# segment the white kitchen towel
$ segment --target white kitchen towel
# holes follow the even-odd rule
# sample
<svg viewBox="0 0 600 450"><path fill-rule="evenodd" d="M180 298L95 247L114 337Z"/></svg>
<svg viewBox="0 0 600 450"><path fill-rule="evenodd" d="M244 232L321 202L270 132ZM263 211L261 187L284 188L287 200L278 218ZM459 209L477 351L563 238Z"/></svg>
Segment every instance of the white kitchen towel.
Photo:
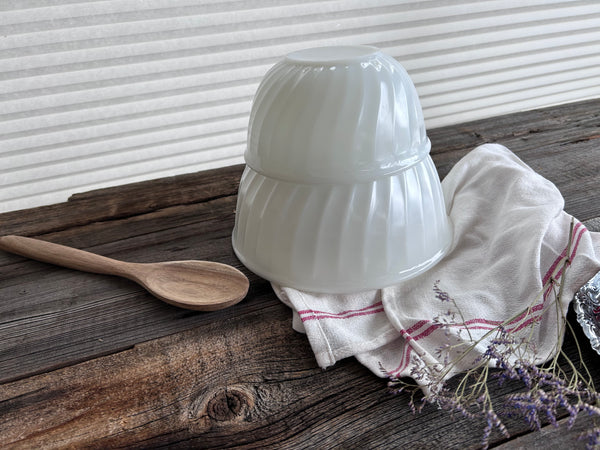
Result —
<svg viewBox="0 0 600 450"><path fill-rule="evenodd" d="M454 226L453 246L443 260L424 274L394 286L349 295L315 294L273 284L273 288L278 297L293 310L293 328L307 335L320 367L328 367L343 358L354 356L377 375L398 377L414 375L419 359L429 364L443 364L441 347L460 342L470 345L507 320L506 329L515 333L526 329L536 346L525 357L538 364L554 355L560 342L558 327L576 290L600 270L600 233L591 233L582 224L563 211L564 201L559 191L552 183L536 173L505 147L497 144L485 144L473 150L456 164L442 182L447 209ZM446 378L475 364L475 359L488 349L490 335L446 374ZM558 281L563 283L560 310L549 308L558 293ZM451 317L458 307L462 316ZM444 326L439 322L453 322L455 326ZM562 270L568 266L566 274L562 279ZM446 295L452 298L456 305L448 301ZM428 379L416 380L426 385Z"/></svg>

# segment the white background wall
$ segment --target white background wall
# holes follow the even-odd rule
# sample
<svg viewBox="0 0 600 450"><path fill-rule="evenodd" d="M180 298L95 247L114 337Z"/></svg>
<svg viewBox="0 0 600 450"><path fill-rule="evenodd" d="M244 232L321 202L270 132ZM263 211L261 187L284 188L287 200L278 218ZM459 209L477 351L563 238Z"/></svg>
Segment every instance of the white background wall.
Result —
<svg viewBox="0 0 600 450"><path fill-rule="evenodd" d="M333 44L365 44L378 46L401 62L415 81L429 128L517 111L600 96L600 1L521 0L455 1L351 0L0 0L0 212L65 201L72 193L243 162L248 114L253 94L264 72L286 53L301 48Z"/></svg>

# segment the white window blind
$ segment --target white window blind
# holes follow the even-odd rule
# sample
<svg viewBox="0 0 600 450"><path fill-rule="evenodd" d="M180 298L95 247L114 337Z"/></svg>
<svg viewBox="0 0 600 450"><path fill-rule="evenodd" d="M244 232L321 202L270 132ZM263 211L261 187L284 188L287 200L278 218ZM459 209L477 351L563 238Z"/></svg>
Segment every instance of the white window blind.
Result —
<svg viewBox="0 0 600 450"><path fill-rule="evenodd" d="M0 4L0 212L63 201L76 192L243 162L248 116L252 97L263 74L284 54L305 47L338 44L376 45L399 60L410 74L419 92L428 128L564 102L576 101L600 96L600 1L522 0L456 1L348 0L122 0L90 1L66 0L3 0Z"/></svg>

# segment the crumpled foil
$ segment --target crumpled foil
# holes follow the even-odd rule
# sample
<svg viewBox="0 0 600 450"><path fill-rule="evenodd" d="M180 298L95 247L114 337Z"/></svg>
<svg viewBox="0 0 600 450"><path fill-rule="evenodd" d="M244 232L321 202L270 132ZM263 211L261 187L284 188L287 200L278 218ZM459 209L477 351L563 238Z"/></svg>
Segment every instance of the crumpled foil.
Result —
<svg viewBox="0 0 600 450"><path fill-rule="evenodd" d="M578 321L582 327L585 334L590 340L592 346L600 355L600 271L595 276L582 286L576 293L574 297L574 309L576 313Z"/></svg>

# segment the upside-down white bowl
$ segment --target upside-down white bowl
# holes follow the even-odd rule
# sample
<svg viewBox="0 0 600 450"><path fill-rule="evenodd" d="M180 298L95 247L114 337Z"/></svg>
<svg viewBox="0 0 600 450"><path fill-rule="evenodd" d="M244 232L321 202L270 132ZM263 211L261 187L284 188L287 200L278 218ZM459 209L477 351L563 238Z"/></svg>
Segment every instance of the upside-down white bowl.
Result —
<svg viewBox="0 0 600 450"><path fill-rule="evenodd" d="M447 215L438 174L429 155L430 147L417 94L411 79L400 64L374 47L351 46L308 49L290 54L271 69L260 84L252 105L245 158L247 166L241 180L232 241L235 254L250 270L272 282L307 291L327 293L347 293L388 286L419 274L441 260L451 245L451 225Z"/></svg>

